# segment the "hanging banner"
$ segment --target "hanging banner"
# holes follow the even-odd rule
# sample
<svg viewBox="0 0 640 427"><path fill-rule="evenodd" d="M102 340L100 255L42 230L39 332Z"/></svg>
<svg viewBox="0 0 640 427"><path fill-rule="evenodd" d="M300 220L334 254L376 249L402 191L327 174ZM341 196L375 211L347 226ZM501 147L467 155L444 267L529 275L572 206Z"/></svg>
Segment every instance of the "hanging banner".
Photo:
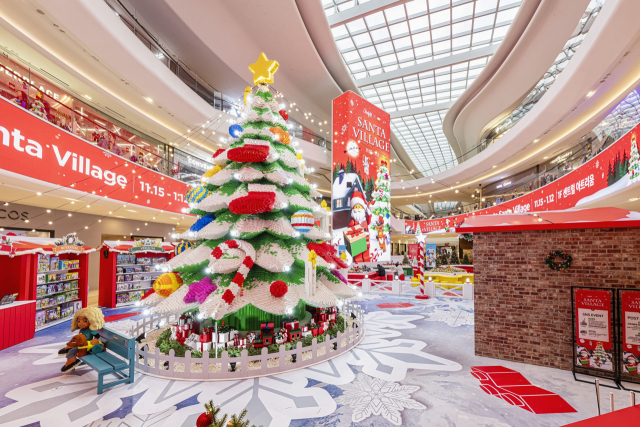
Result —
<svg viewBox="0 0 640 427"><path fill-rule="evenodd" d="M614 371L612 343L612 336L611 291L584 289L575 289L574 292L576 316L575 335L576 356L575 365L580 367L596 369L606 371Z"/></svg>
<svg viewBox="0 0 640 427"><path fill-rule="evenodd" d="M436 267L436 244L431 243L427 243L426 245L425 254L425 268L432 268Z"/></svg>
<svg viewBox="0 0 640 427"><path fill-rule="evenodd" d="M390 115L352 92L346 92L333 100L332 111L333 142L332 149L332 222L333 234L332 243L338 248L344 247L349 261L362 262L390 261L391 250L390 231Z"/></svg>
<svg viewBox="0 0 640 427"><path fill-rule="evenodd" d="M621 290L620 293L621 304L622 334L623 339L622 344L622 357L623 373L638 375L638 366L640 359L640 292L634 291Z"/></svg>
<svg viewBox="0 0 640 427"><path fill-rule="evenodd" d="M132 204L172 212L181 213L188 205L182 198L190 187L186 184L145 168L69 134L45 121L6 101L0 100L0 168L14 173L83 192Z"/></svg>
<svg viewBox="0 0 640 427"><path fill-rule="evenodd" d="M640 182L640 156L638 152L638 136L640 136L640 124L609 147L573 171L536 190L525 195L490 207L459 215L439 219L419 221L405 221L406 234L416 234L418 226L425 233L430 231L441 230L455 231L469 217L473 215L497 215L501 214L563 210L574 208L631 185ZM546 177L552 181L554 177Z"/></svg>

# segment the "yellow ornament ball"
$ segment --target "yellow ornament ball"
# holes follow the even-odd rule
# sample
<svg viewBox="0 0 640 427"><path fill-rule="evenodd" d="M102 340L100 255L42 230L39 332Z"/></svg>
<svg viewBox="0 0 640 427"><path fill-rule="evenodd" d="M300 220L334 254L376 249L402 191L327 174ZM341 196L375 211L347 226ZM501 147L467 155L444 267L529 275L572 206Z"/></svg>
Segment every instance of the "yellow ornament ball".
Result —
<svg viewBox="0 0 640 427"><path fill-rule="evenodd" d="M170 273L165 273L157 277L153 284L153 288L156 293L161 296L166 298L182 286L183 282L181 278L178 274L172 272Z"/></svg>

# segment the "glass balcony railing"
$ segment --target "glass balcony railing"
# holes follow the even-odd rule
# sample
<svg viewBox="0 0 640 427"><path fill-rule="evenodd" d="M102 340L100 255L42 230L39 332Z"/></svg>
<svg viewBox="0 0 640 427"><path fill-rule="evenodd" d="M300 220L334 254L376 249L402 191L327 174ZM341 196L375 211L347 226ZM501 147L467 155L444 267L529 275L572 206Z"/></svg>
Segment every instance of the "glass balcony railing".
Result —
<svg viewBox="0 0 640 427"><path fill-rule="evenodd" d="M16 106L24 109L48 121L53 125L65 130L87 141L139 165L188 183L197 183L203 173L212 168L212 164L195 157L151 138L144 138L106 116L60 87L52 83L38 72L25 64L15 61L6 54L0 54L0 96L13 102Z"/></svg>
<svg viewBox="0 0 640 427"><path fill-rule="evenodd" d="M617 141L640 123L640 85L627 95L611 112L608 116L591 131L580 139L576 144L545 164L540 165L529 173L521 173L485 187L481 197L479 191L473 194L476 201L466 204L460 202L445 212L440 212L436 208L435 218L470 212L494 206L516 198L543 187L553 182L576 169L596 155Z"/></svg>

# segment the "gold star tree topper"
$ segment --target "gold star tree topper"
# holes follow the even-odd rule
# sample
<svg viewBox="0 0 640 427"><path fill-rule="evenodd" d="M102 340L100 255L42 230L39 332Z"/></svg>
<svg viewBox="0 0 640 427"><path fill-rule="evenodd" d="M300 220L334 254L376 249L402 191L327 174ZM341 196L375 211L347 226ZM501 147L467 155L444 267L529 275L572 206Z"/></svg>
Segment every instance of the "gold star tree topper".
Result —
<svg viewBox="0 0 640 427"><path fill-rule="evenodd" d="M269 61L267 57L263 51L260 55L256 63L252 64L248 67L253 74L254 85L257 85L261 83L267 83L274 84L274 73L278 70L279 66L278 61Z"/></svg>

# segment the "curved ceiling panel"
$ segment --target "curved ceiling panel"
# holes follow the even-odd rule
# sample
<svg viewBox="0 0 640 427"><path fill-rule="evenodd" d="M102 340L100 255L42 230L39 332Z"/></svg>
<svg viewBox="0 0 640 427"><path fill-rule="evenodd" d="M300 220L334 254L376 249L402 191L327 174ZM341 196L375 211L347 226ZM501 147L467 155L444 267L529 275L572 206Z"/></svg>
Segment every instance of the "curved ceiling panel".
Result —
<svg viewBox="0 0 640 427"><path fill-rule="evenodd" d="M478 143L483 129L491 122L498 122L517 105L521 102L552 64L580 21L591 0L578 0L567 2L559 2L555 0L543 0L516 44L507 57L485 85L462 109L458 115L449 114L448 123L454 122L453 131L455 139L460 146L462 153L469 153Z"/></svg>
<svg viewBox="0 0 640 427"><path fill-rule="evenodd" d="M640 2L621 0L608 0L577 53L540 102L501 139L474 157L454 169L435 176L436 184L429 179L421 179L406 183L393 183L392 187L398 203L421 203L422 198L434 193L445 194L455 189L497 180L539 163L543 158L564 149L589 132L604 118L615 105L637 86L640 79L640 28L634 24L635 18L640 12ZM415 187L420 187L421 193L416 194Z"/></svg>
<svg viewBox="0 0 640 427"><path fill-rule="evenodd" d="M255 62L261 52L265 52L268 58L280 61L280 67L276 75L274 87L298 106L301 111L291 111L291 117L320 134L330 137L330 131L327 126L315 126L319 123L330 122L331 101L342 93L320 58L302 20L294 0L282 0L265 5L265 1L253 0L214 2L201 0L186 2L178 0L164 0L150 1L133 0L137 13L147 21L162 40L175 50L191 69L215 87L228 94L240 97L247 85L253 86L252 76L247 67ZM305 111L315 116L314 124L304 116ZM212 65L220 62L224 65Z"/></svg>

